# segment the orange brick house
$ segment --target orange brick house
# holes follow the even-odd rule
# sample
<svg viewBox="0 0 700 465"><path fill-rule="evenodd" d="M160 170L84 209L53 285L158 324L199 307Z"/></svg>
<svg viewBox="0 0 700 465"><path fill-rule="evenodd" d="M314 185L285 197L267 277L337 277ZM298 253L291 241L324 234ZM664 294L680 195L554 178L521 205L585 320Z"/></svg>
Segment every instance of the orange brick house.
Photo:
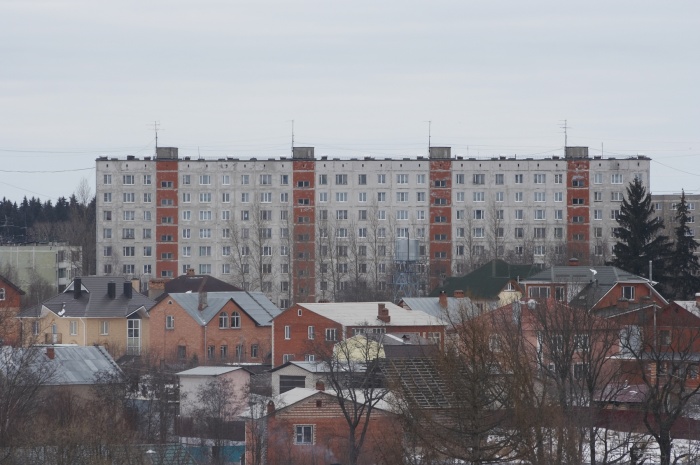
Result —
<svg viewBox="0 0 700 465"><path fill-rule="evenodd" d="M328 344L365 333L383 334L387 332L417 334L443 347L445 335L445 322L422 311L407 309L389 302L347 302L345 303L300 303L293 305L274 318L272 327L273 347L273 357L272 362L275 367L292 360L314 361L318 350Z"/></svg>
<svg viewBox="0 0 700 465"><path fill-rule="evenodd" d="M15 318L19 313L21 304L20 303L21 296L25 294L23 291L3 276L0 276L0 346L5 345L10 345L14 346L20 344L20 322Z"/></svg>
<svg viewBox="0 0 700 465"><path fill-rule="evenodd" d="M324 464L347 463L347 455L348 425L334 393L330 391L324 391L321 384L318 389L295 388L276 397L267 404L267 411L259 418L246 420L246 444L255 444L261 439L253 437L255 431L264 431L265 447L246 447L246 463L277 464L285 463L294 464ZM370 418L366 436L357 464L393 463L400 456L402 435L400 422L395 416L386 402L381 401L375 406ZM255 449L262 455L257 462L252 455ZM254 421L265 423L262 427L253 425Z"/></svg>
<svg viewBox="0 0 700 465"><path fill-rule="evenodd" d="M154 357L168 363L189 364L218 364L230 362L244 362L269 363L271 355L271 320L281 312L262 292L224 292L174 293L166 294L149 312L151 323L151 350Z"/></svg>

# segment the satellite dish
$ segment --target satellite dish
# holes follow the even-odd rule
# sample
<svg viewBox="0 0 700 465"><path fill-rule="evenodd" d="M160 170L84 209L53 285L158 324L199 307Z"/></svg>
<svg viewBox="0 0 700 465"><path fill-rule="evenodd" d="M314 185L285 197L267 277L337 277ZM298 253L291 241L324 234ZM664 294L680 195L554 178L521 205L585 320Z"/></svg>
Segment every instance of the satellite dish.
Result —
<svg viewBox="0 0 700 465"><path fill-rule="evenodd" d="M590 270L594 277L597 273L597 270L593 269L590 269Z"/></svg>

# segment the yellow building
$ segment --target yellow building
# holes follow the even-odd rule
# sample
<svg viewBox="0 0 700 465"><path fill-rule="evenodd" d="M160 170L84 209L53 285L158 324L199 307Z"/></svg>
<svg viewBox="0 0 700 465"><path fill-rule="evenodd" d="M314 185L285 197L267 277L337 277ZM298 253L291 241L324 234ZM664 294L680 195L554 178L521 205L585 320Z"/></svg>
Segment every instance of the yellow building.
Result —
<svg viewBox="0 0 700 465"><path fill-rule="evenodd" d="M115 359L125 355L141 355L142 351L148 347L148 311L156 302L134 290L130 281L125 281L111 277L78 277L61 293L43 302L20 313L23 344L76 344L82 346L100 345L105 347Z"/></svg>

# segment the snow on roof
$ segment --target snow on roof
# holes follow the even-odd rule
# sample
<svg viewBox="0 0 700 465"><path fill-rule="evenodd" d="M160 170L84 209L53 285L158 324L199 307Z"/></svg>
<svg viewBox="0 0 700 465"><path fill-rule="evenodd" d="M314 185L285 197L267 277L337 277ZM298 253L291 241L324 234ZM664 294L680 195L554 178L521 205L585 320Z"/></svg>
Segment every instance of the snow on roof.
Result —
<svg viewBox="0 0 700 465"><path fill-rule="evenodd" d="M335 321L345 326L362 325L367 324L371 325L400 326L441 326L445 324L437 320L432 316L420 310L409 310L389 302L346 302L344 303L299 303L298 305L331 320ZM378 320L378 306L381 304L385 305L390 317L389 324Z"/></svg>
<svg viewBox="0 0 700 465"><path fill-rule="evenodd" d="M221 366L199 366L194 368L180 372L175 375L180 376L217 376L238 370L242 369L241 367Z"/></svg>

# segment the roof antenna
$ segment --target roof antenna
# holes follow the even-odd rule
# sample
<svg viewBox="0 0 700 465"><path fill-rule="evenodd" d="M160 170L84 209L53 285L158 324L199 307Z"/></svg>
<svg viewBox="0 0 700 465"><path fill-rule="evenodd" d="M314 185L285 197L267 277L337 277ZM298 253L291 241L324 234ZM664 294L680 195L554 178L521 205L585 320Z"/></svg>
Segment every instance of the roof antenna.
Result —
<svg viewBox="0 0 700 465"><path fill-rule="evenodd" d="M428 157L430 157L431 138L431 125L432 121L430 120L427 121L428 125Z"/></svg>
<svg viewBox="0 0 700 465"><path fill-rule="evenodd" d="M293 158L294 152L294 121L292 118L291 123L291 154Z"/></svg>
<svg viewBox="0 0 700 465"><path fill-rule="evenodd" d="M567 131L569 127L567 124L567 119L563 120L563 126L560 126L563 128L564 132L564 138L565 144L564 142L565 153L566 151L566 147L568 147L568 135Z"/></svg>

